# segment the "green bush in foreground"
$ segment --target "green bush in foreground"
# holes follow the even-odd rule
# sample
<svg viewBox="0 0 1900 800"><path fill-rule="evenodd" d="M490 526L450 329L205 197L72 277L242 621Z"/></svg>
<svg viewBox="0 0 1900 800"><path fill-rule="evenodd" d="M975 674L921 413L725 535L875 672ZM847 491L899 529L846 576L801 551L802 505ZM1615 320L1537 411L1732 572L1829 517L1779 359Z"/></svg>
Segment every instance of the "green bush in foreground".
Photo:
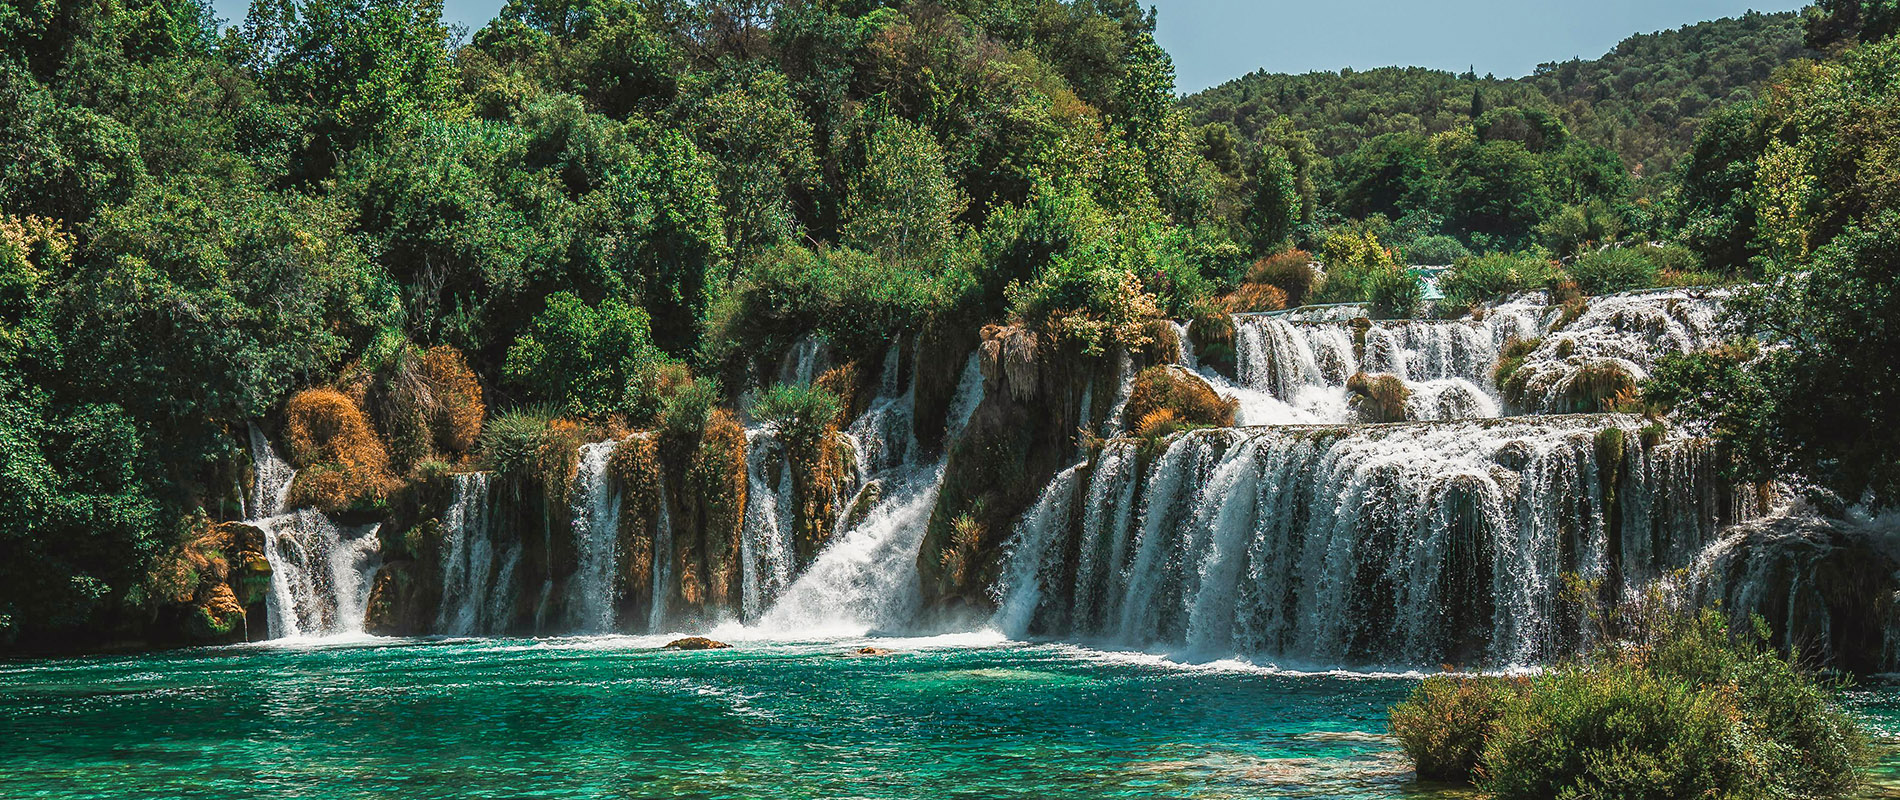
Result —
<svg viewBox="0 0 1900 800"><path fill-rule="evenodd" d="M1658 613L1637 621L1634 631L1527 681L1515 695L1495 679L1434 678L1391 711L1391 727L1424 778L1458 778L1461 767L1487 795L1500 800L1615 797L1631 800L1689 798L1845 797L1856 788L1868 753L1862 732L1840 705L1833 686L1808 673L1768 645L1764 631L1733 632L1720 611L1704 610L1693 614Z"/></svg>
<svg viewBox="0 0 1900 800"><path fill-rule="evenodd" d="M1506 712L1521 702L1524 683L1520 680L1491 676L1434 676L1426 678L1408 700L1390 709L1390 727L1423 780L1472 781L1487 742Z"/></svg>

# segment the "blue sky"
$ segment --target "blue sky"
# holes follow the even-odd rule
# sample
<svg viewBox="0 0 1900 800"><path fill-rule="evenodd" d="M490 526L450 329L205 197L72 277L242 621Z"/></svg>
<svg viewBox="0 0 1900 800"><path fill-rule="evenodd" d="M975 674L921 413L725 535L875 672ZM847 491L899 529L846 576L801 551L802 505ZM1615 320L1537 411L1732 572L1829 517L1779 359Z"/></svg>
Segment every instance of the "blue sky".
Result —
<svg viewBox="0 0 1900 800"><path fill-rule="evenodd" d="M1527 75L1538 63L1599 56L1629 34L1667 29L1702 20L1738 15L1746 10L1783 11L1800 8L1806 3L1777 0L1597 0L1588 3L1552 0L1144 0L1160 9L1158 37L1176 61L1179 89L1189 93L1262 68L1284 73L1411 64L1461 72L1468 67L1503 77ZM475 29L495 15L503 0L446 0L446 17ZM213 0L221 16L241 20L248 0Z"/></svg>

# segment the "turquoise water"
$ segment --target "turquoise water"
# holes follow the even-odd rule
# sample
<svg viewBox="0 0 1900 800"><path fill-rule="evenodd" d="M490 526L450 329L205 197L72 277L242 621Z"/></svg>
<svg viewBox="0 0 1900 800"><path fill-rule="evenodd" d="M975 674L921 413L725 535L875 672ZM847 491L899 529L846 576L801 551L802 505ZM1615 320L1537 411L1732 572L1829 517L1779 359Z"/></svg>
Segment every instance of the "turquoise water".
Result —
<svg viewBox="0 0 1900 800"><path fill-rule="evenodd" d="M0 798L360 797L723 798L1444 798L1460 794L1417 784L1384 731L1384 711L1414 683L1402 677L1278 674L1246 668L1195 667L1063 646L1006 643L974 635L939 639L742 644L731 651L665 652L653 638L447 641L377 640L349 645L254 646L0 665ZM1889 736L1900 734L1900 692L1881 689L1855 692L1852 702ZM849 656L866 643L892 650L889 655Z"/></svg>

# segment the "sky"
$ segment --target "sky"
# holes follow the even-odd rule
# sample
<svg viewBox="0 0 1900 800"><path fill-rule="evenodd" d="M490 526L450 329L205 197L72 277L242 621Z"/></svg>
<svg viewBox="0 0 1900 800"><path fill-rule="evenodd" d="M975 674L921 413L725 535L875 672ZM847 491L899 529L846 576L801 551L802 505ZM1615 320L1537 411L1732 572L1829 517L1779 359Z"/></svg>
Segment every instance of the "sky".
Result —
<svg viewBox="0 0 1900 800"><path fill-rule="evenodd" d="M1539 63L1600 56L1625 37L1738 14L1748 10L1789 11L1807 3L1788 0L1365 0L1143 0L1159 9L1158 41L1174 56L1178 90L1188 94L1260 69L1292 73L1402 65L1511 77L1527 75ZM445 16L474 30L493 17L503 0L446 0ZM241 21L249 0L213 0L220 17Z"/></svg>

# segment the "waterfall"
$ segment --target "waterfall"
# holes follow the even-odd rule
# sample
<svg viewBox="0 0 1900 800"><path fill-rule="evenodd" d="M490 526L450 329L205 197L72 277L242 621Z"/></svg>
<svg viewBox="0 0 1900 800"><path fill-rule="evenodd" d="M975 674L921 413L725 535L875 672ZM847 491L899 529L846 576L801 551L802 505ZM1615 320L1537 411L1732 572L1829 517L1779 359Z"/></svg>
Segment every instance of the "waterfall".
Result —
<svg viewBox="0 0 1900 800"><path fill-rule="evenodd" d="M908 448L906 461L874 475L887 488L879 502L856 525L841 525L809 567L777 599L761 617L756 627L773 635L796 636L830 635L851 636L900 628L913 620L920 604L916 558L943 479L945 458L927 466L914 463L916 448ZM954 442L962 433L982 399L983 383L978 357L974 354L967 360L947 415L945 442ZM912 435L886 429L886 435Z"/></svg>
<svg viewBox="0 0 1900 800"><path fill-rule="evenodd" d="M652 577L652 600L649 614L648 632L664 631L670 598L677 593L677 579L675 567L674 536L664 470L658 476L656 487L659 499L655 524Z"/></svg>
<svg viewBox="0 0 1900 800"><path fill-rule="evenodd" d="M523 551L519 540L500 541L494 520L488 473L454 474L450 502L442 521L443 590L435 630L453 637L503 633L512 622L518 590L514 578Z"/></svg>
<svg viewBox="0 0 1900 800"><path fill-rule="evenodd" d="M1665 291L1606 296L1593 299L1584 313L1564 329L1546 334L1520 366L1512 380L1523 384L1526 404L1537 411L1563 411L1563 400L1578 382L1601 377L1605 371L1620 373L1633 381L1643 379L1663 355L1689 352L1714 346L1732 334L1719 315L1724 292Z"/></svg>
<svg viewBox="0 0 1900 800"><path fill-rule="evenodd" d="M1060 552L1052 547L1057 535L1068 523L1078 472L1087 465L1075 465L1058 474L1019 523L1013 535L1007 560L1009 570L996 590L1001 602L992 624L1006 634L1019 636L1025 633L1038 603L1042 583L1055 579L1049 569Z"/></svg>
<svg viewBox="0 0 1900 800"><path fill-rule="evenodd" d="M605 633L614 630L614 587L618 564L618 523L622 498L608 478L608 464L618 442L608 441L581 446L574 487L571 512L572 525L578 568L568 583L568 601L569 625L574 632ZM663 492L661 506L665 505Z"/></svg>
<svg viewBox="0 0 1900 800"><path fill-rule="evenodd" d="M366 609L376 570L380 567L376 524L347 528L338 526L318 511L305 509L254 522L266 533L266 556L272 567L272 586L268 604L270 637L277 638L361 634L364 630Z"/></svg>
<svg viewBox="0 0 1900 800"><path fill-rule="evenodd" d="M1076 492L1059 480L1023 521L1008 564L1000 622L1007 632L1066 636L1131 648L1167 647L1208 657L1242 654L1302 664L1525 665L1550 657L1582 635L1581 623L1557 605L1562 574L1609 578L1616 570L1654 572L1687 564L1672 553L1633 554L1627 540L1630 531L1665 531L1666 540L1700 546L1730 512L1709 502L1681 507L1680 497L1718 498L1720 482L1710 461L1681 458L1704 447L1688 439L1641 445L1635 418L1600 415L1499 421L1372 426L1248 428L1200 431L1177 436L1141 475L1134 442L1110 442L1095 461L1078 524L1058 504ZM1633 445L1616 463L1602 463L1598 438L1614 427ZM1062 586L1043 560L1062 552L1076 552L1072 583ZM1612 540L1619 525L1627 538L1620 552ZM1608 480L1623 465L1636 465L1619 480Z"/></svg>
<svg viewBox="0 0 1900 800"><path fill-rule="evenodd" d="M291 485L296 473L294 469L277 455L260 429L253 423L248 430L250 449L254 470L254 486L249 501L249 517L253 520L265 519L284 513Z"/></svg>
<svg viewBox="0 0 1900 800"><path fill-rule="evenodd" d="M790 467L773 432L765 428L746 431L748 492L741 539L742 589L741 619L748 622L757 620L762 612L792 580L794 561L791 541L793 497Z"/></svg>
<svg viewBox="0 0 1900 800"><path fill-rule="evenodd" d="M258 428L251 425L249 435L255 478L249 521L265 535L265 555L272 568L271 589L266 599L269 638L290 638L363 633L368 599L380 563L378 533L380 524L342 528L318 511L306 509L286 513L287 499L297 472L281 459Z"/></svg>

